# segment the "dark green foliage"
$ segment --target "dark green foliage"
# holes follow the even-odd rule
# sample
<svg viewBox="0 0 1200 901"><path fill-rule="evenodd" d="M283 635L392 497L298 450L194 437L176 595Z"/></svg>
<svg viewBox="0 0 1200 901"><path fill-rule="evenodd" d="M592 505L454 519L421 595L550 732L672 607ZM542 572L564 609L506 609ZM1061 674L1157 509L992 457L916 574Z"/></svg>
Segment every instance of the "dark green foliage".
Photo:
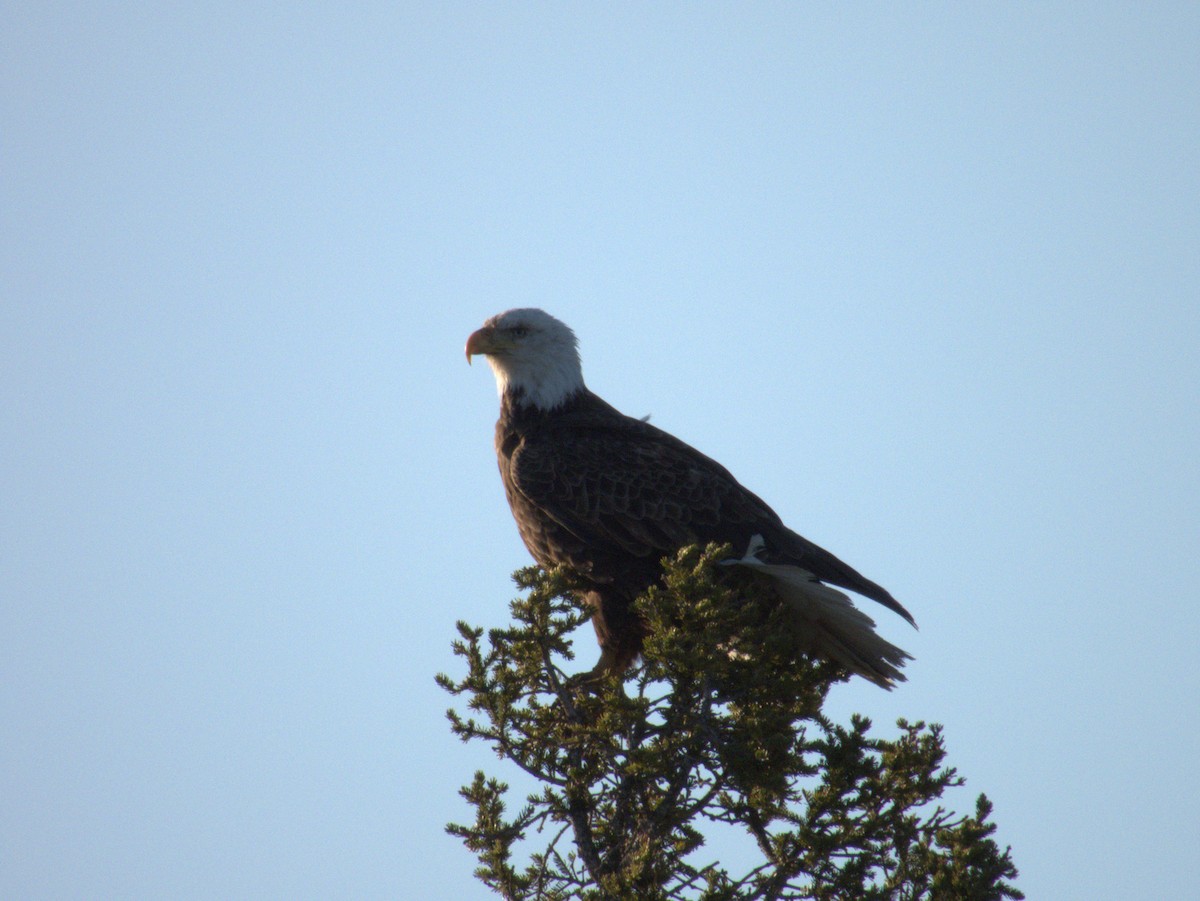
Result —
<svg viewBox="0 0 1200 901"><path fill-rule="evenodd" d="M439 685L466 698L470 716L450 710L451 729L464 740L481 739L538 781L542 788L513 813L505 807L506 785L479 772L462 793L476 811L474 824L448 826L479 858L478 878L506 899L953 899L959 901L1024 897L1007 882L1017 875L1009 854L994 843L990 803L980 795L973 816L953 815L939 804L944 791L963 783L947 766L940 727L900 721L897 739L871 738L869 720L856 716L844 727L821 714L826 692L842 676L835 667L798 656L778 606L718 565L728 548L684 549L667 568L665 587L652 589L639 603L652 628L643 663L624 685L612 678L586 684L565 675L560 665L573 658L569 634L588 619L565 574L529 568L515 574L525 596L512 602L515 626L486 633L461 623L454 649L469 669L460 682L440 674ZM705 836L722 829L745 834L758 859L736 874L704 856Z"/></svg>

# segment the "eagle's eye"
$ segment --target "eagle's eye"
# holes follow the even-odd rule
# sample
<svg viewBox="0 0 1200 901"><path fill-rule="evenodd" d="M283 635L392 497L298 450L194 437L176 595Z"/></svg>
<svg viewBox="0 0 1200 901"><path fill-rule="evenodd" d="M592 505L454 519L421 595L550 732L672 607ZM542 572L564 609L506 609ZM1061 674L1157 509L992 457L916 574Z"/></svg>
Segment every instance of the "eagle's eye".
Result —
<svg viewBox="0 0 1200 901"><path fill-rule="evenodd" d="M514 326L509 329L509 333L515 338L523 338L527 336L529 332L529 328L524 326Z"/></svg>

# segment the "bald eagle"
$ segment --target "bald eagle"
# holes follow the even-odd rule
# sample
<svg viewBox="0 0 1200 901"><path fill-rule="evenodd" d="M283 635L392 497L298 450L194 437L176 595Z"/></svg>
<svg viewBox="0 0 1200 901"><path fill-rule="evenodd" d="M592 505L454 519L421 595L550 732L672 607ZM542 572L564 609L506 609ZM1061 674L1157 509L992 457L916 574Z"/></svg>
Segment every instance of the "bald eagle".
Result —
<svg viewBox="0 0 1200 901"><path fill-rule="evenodd" d="M912 616L890 593L820 547L787 528L776 513L718 463L646 421L625 416L585 387L575 334L563 323L539 309L513 309L490 318L466 340L466 356L484 355L496 375L501 412L495 430L495 447L507 499L526 547L541 567L565 566L583 582L602 654L593 674L623 673L640 655L647 629L631 606L634 599L660 577L662 558L691 543L728 543L745 555L727 562L748 568L766 580L792 611L804 651L825 657L887 689L906 677L899 670L909 655L875 633L873 621L832 585L848 589L882 604L916 626Z"/></svg>

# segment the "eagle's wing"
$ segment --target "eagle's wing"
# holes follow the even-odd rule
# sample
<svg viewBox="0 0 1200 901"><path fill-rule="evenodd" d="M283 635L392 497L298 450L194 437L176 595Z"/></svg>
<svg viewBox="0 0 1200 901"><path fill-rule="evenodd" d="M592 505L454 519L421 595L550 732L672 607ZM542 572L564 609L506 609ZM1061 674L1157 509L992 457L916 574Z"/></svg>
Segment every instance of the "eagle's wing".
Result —
<svg viewBox="0 0 1200 901"><path fill-rule="evenodd" d="M527 439L512 458L510 474L514 487L545 514L582 541L595 545L614 544L623 552L639 556L661 556L693 541L746 541L756 525L782 527L776 515L754 495L744 489L723 467L679 440L646 423L623 417L609 426L567 426Z"/></svg>
<svg viewBox="0 0 1200 901"><path fill-rule="evenodd" d="M692 542L729 542L740 554L755 534L765 538L765 560L800 566L820 579L872 598L912 622L911 614L882 587L866 578L831 553L787 528L767 504L740 484L724 467L675 437L643 421L631 419L609 408L594 421L589 418L566 423L528 438L510 459L509 483L544 515L592 549L610 546L637 557L656 559Z"/></svg>

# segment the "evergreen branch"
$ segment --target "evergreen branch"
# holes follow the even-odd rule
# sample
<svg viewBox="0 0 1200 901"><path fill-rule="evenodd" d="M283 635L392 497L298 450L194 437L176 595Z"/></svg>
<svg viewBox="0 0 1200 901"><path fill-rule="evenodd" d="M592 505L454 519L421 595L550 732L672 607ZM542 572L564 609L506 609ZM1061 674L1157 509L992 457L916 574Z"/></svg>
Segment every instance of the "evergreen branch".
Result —
<svg viewBox="0 0 1200 901"><path fill-rule="evenodd" d="M854 715L846 726L831 722L821 711L827 691L844 673L799 655L771 606L748 584L717 565L722 548L687 548L666 565L664 580L637 605L650 630L633 697L611 681L584 688L564 675L561 662L573 659L570 633L588 618L566 575L529 568L514 575L525 595L512 602L513 625L487 631L460 623L453 651L467 666L461 680L439 674L437 684L466 703L482 722L448 710L451 729L463 741L481 740L543 786L515 816L504 815L505 784L479 773L461 793L475 810L474 824L447 826L479 859L478 877L503 898L606 901L619 898L742 901L849 898L886 901L986 900L1024 897L1010 882L1018 875L1009 850L995 845L991 803L981 794L972 815L956 814L941 803L944 793L964 782L946 762L941 726L899 721L897 739L875 738L868 719ZM692 860L712 826L736 825L752 839L762 859L740 874L731 874L716 861L699 868ZM530 855L523 865L513 861L522 850ZM574 850L561 852L568 835Z"/></svg>

